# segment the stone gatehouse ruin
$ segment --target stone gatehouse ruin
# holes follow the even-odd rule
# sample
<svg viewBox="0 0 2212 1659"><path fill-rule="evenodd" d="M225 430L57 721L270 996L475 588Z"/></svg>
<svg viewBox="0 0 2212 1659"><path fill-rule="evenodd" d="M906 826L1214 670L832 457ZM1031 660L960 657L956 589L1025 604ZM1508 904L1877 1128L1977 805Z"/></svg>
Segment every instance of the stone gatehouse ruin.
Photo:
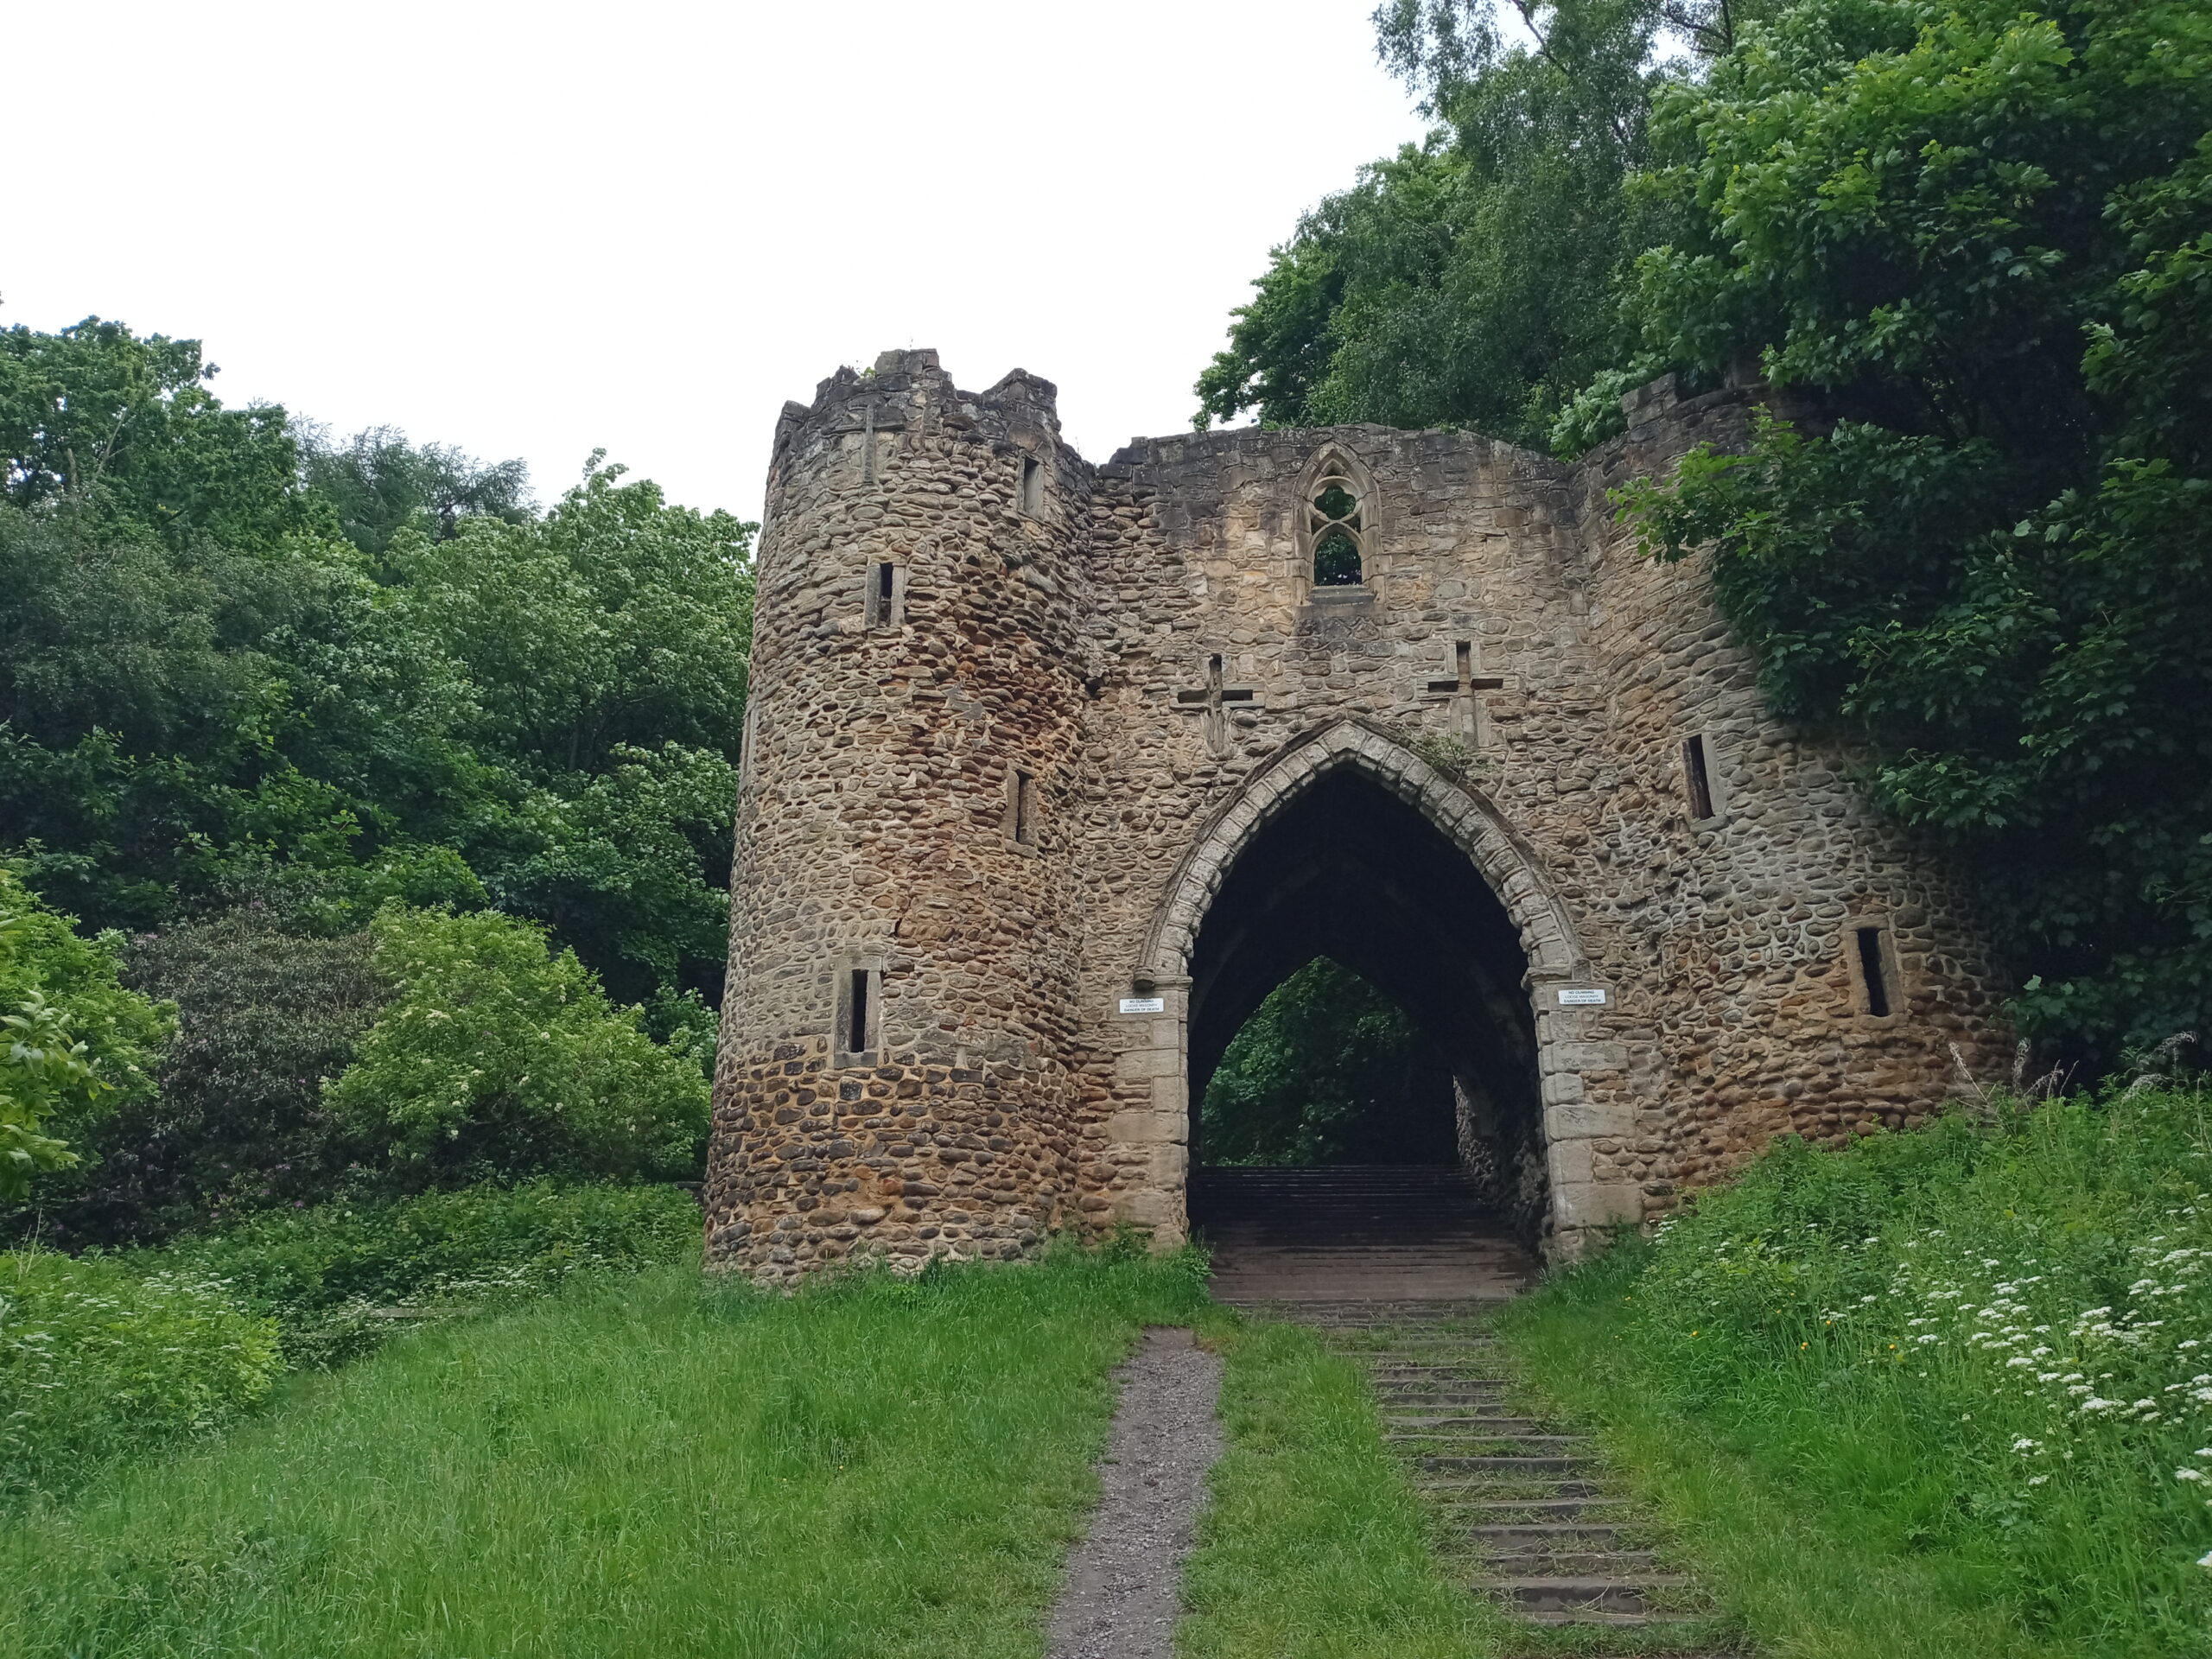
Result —
<svg viewBox="0 0 2212 1659"><path fill-rule="evenodd" d="M1789 1130L1819 1140L1914 1122L2008 1059L1989 951L1954 877L1855 794L1843 749L1774 721L1710 601L1703 568L1640 557L1607 491L1743 429L1743 393L1682 397L1665 381L1627 398L1628 432L1573 466L1462 432L1244 429L1138 442L1096 467L1060 441L1052 384L1017 370L982 394L957 391L931 351L904 351L823 382L811 405L787 404L773 439L735 847L731 938L706 1199L709 1262L773 1281L858 1255L1016 1257L1055 1230L1141 1225L1165 1243L1185 1237L1194 1105L1231 1037L1274 984L1318 954L1334 957L1398 1001L1450 1065L1461 1159L1491 1201L1554 1254L1573 1255L1601 1229L1657 1215Z"/></svg>

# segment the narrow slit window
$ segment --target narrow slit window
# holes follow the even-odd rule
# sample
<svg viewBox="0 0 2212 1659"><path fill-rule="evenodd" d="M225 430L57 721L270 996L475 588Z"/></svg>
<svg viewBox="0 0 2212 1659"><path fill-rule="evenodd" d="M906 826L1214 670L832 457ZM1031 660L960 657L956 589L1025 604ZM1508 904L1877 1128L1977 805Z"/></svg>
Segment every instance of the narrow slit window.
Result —
<svg viewBox="0 0 2212 1659"><path fill-rule="evenodd" d="M847 1026L844 1047L849 1053L863 1053L869 1048L869 1021L873 1013L871 991L872 970L866 969L850 969L847 1007Z"/></svg>
<svg viewBox="0 0 2212 1659"><path fill-rule="evenodd" d="M880 561L871 566L868 600L868 625L873 629L890 626L894 620L897 575L895 563Z"/></svg>
<svg viewBox="0 0 2212 1659"><path fill-rule="evenodd" d="M1034 778L1029 772L1017 769L1014 773L1013 810L1014 839L1021 845L1033 844L1034 820Z"/></svg>
<svg viewBox="0 0 2212 1659"><path fill-rule="evenodd" d="M1713 799L1705 741L1701 734L1694 734L1686 739L1683 745L1684 773L1692 819L1696 820L1710 819L1714 816Z"/></svg>
<svg viewBox="0 0 2212 1659"><path fill-rule="evenodd" d="M1039 515L1043 505L1044 476L1040 462L1035 457L1025 456L1022 461L1020 490L1020 510L1023 514L1033 517Z"/></svg>
<svg viewBox="0 0 2212 1659"><path fill-rule="evenodd" d="M1878 926L1859 926L1854 933L1867 1015L1876 1018L1886 1017L1891 1011L1891 1001L1885 963L1884 928Z"/></svg>

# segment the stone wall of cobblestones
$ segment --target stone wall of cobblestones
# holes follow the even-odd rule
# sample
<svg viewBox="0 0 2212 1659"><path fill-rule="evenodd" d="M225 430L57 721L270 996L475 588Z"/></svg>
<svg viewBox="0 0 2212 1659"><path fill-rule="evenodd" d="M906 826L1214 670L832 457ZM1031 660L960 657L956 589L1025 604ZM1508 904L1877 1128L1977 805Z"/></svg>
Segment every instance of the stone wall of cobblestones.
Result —
<svg viewBox="0 0 2212 1659"><path fill-rule="evenodd" d="M1072 981L1080 924L1061 803L1072 792L1084 693L1076 572L1088 534L1090 470L1059 442L1051 384L1014 373L982 395L961 393L922 351L887 354L869 376L842 371L779 423L760 549L750 737L738 806L730 956L708 1197L710 1256L772 1278L862 1252L917 1262L935 1252L1007 1258L1033 1247L1071 1204L1080 1135ZM867 976L863 1030L849 1031L854 976ZM1020 774L1029 779L1028 826L1013 821Z"/></svg>
<svg viewBox="0 0 2212 1659"><path fill-rule="evenodd" d="M1493 1088L1488 1164L1559 1251L1724 1175L1783 1128L1825 1137L1916 1119L2006 1058L1987 955L1955 880L1859 800L1840 748L1770 720L1696 568L1641 561L1613 520L1605 489L1741 427L1740 397L1681 400L1666 383L1631 397L1629 434L1573 467L1469 435L1354 429L1197 435L1137 443L1095 469L1059 441L1050 385L1017 372L982 395L959 392L927 352L836 376L779 423L760 558L752 735L739 810L729 975L709 1187L710 1258L772 1279L851 1255L1018 1255L1053 1227L1138 1223L1167 1243L1183 1236L1196 959L1214 896L1269 824L1293 824L1325 780L1350 772L1421 816L1495 893L1518 983L1468 964L1469 1052L1529 1050L1525 1085L1462 1066L1463 1096ZM1313 582L1314 488L1342 477L1359 499L1363 582L1332 589ZM1703 746L1711 810L1694 807L1683 745ZM869 1029L848 1031L855 974L865 976ZM1867 960L1891 1007L1868 1009Z"/></svg>

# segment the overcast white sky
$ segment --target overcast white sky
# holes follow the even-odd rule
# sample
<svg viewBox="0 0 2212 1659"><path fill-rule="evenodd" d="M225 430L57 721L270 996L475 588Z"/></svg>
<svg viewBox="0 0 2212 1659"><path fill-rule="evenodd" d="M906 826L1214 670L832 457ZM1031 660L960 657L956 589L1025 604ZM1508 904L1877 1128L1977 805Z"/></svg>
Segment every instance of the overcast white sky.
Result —
<svg viewBox="0 0 2212 1659"><path fill-rule="evenodd" d="M168 2L71 7L69 39L8 76L0 139L39 194L0 235L0 322L53 329L92 313L206 342L226 402L275 401L343 431L386 423L488 458L525 457L541 499L556 496L598 446L688 503L756 515L775 413L837 367L891 346L935 346L961 385L980 390L1017 365L1058 381L1065 431L1094 460L1135 436L1186 429L1193 382L1266 258L1303 208L1423 129L1408 97L1375 62L1368 0L1067 0L632 4Z"/></svg>

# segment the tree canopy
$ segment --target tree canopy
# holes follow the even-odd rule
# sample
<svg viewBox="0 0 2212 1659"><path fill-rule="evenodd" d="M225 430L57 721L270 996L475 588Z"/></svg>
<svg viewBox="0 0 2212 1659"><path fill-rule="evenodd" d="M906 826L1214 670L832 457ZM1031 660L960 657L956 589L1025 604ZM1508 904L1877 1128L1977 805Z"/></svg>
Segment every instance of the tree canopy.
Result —
<svg viewBox="0 0 2212 1659"><path fill-rule="evenodd" d="M359 927L385 899L496 906L551 925L620 997L653 1000L667 1026L683 994L719 988L728 842L750 625L752 524L682 507L601 460L547 512L533 510L520 462L486 463L378 428L340 445L274 407L228 410L213 394L200 346L92 319L53 335L16 327L0 340L0 849L18 857L28 884L97 927L137 929L245 899L276 906L330 931Z"/></svg>
<svg viewBox="0 0 2212 1659"><path fill-rule="evenodd" d="M1317 208L1275 253L1198 385L1202 421L1253 412L1268 423L1463 424L1572 455L1618 429L1620 391L1660 374L1764 384L1770 410L1744 455L1703 454L1624 502L1654 557L1710 559L1721 607L1757 655L1777 711L1857 743L1874 800L1958 855L2018 970L2018 1015L2031 1035L2104 1060L2212 1019L2212 692L2201 641L2212 621L2206 405L2212 390L2212 16L2184 0L1391 0L1376 16L1382 57L1421 91L1438 130Z"/></svg>

